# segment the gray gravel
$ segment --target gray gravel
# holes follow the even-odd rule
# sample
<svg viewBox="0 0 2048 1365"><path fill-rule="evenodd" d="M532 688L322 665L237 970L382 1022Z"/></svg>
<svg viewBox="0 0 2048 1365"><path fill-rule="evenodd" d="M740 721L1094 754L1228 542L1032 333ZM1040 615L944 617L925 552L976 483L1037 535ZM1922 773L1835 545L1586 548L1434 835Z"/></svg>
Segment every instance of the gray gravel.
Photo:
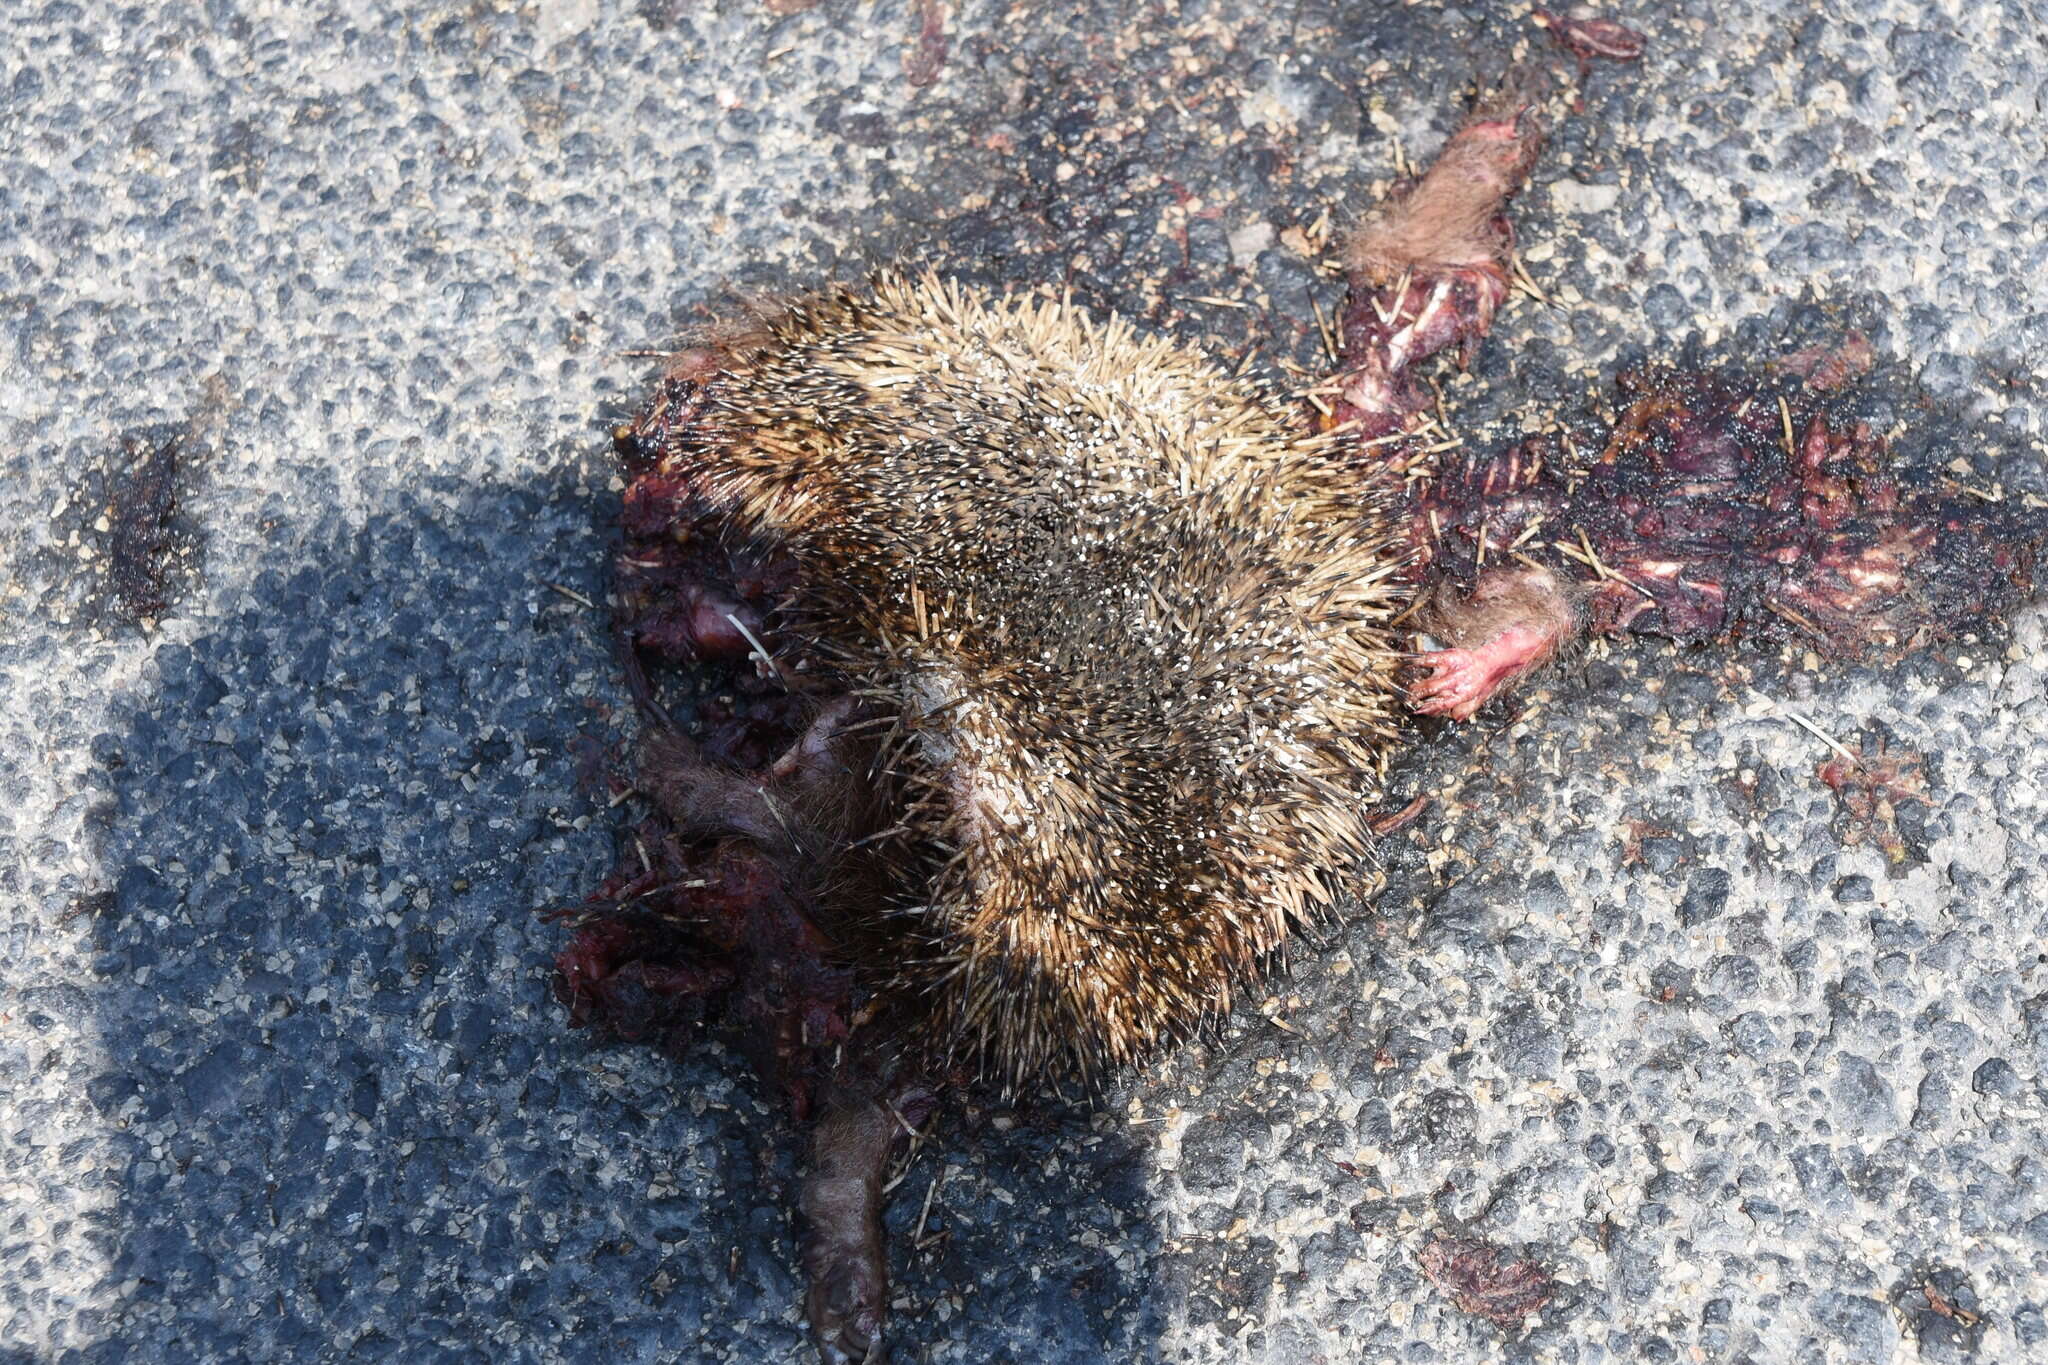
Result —
<svg viewBox="0 0 2048 1365"><path fill-rule="evenodd" d="M546 992L557 931L530 911L578 898L608 863L616 816L578 775L631 730L601 611L614 480L602 435L644 382L652 348L748 291L796 287L902 255L992 282L1057 283L1199 343L1313 362L1308 298L1338 293L1298 249L1441 140L1475 71L1532 33L1512 6L958 4L936 83L910 85L911 8L840 2L781 19L752 4L353 6L59 4L12 6L0 28L0 954L0 1360L790 1360L800 1339L788 1204L795 1145L739 1060L713 1045L678 1063L570 1033ZM1088 1108L973 1109L909 1169L892 1217L948 1236L900 1263L905 1361L2048 1361L2048 707L2039 612L2001 640L1878 671L1640 646L1597 651L1513 715L1439 737L1400 770L1432 813L1390 844L1377 910L1345 916L1221 1034ZM1602 70L1518 209L1526 261L1558 306L1517 305L1448 406L1468 431L1585 402L1631 348L1684 341L1739 359L1860 325L1885 357L1874 400L1908 451L2020 489L2046 487L2048 19L2035 1L1944 8L1871 0L1852 23L1797 5L1679 0L1622 12L1653 44L1640 67ZM1453 1311L1417 1268L1427 1235L1466 1228L1549 1266L1562 1288L1520 1338ZM1851 741L1875 722L1926 760L1926 801L1901 803L1902 863L1847 824L1813 770L1828 752L1789 712ZM175 436L183 455L163 608L144 615L109 584L108 502L144 452Z"/></svg>

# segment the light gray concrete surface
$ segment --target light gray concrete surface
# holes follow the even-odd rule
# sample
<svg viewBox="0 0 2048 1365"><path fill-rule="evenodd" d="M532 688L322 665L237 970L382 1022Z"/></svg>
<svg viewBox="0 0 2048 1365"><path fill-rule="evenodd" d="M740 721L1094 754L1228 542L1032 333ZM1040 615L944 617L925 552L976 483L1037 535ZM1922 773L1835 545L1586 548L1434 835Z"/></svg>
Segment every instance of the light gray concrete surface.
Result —
<svg viewBox="0 0 2048 1365"><path fill-rule="evenodd" d="M639 357L743 291L796 287L903 256L992 282L1057 283L1198 343L1313 363L1309 299L1339 294L1303 252L1445 134L1473 77L1536 36L1517 5L958 3L936 83L905 80L919 17L903 5L840 2L781 19L753 4L13 5L0 23L0 1360L790 1360L798 1348L789 1135L735 1057L711 1045L678 1063L571 1034L546 994L556 931L530 912L578 898L608 862L614 813L577 781L578 747L619 745L631 727L600 611L615 482L603 438L650 372ZM1297 951L1260 1010L1089 1110L976 1108L909 1169L892 1218L950 1234L899 1262L903 1361L1879 1361L2048 1359L2048 711L2042 619L2027 611L2012 636L1879 671L1642 645L1598 651L1512 716L1435 738L1400 770L1433 811L1388 848L1385 893ZM1884 357L1870 401L1906 451L2021 491L2044 487L2048 23L2037 3L1846 6L1682 0L1617 8L1652 44L1640 66L1602 69L1517 207L1526 260L1557 306L1519 303L1447 406L1466 432L1585 403L1628 349L1697 336L1714 358L1744 360L1860 324ZM107 590L107 500L132 452L177 434L186 453L167 606L138 625ZM1927 804L1905 803L1906 865L1854 843L1813 771L1827 750L1790 712L1849 741L1875 721L1927 761ZM1518 1339L1450 1309L1416 1266L1426 1234L1461 1221L1553 1270L1561 1291ZM1929 1281L1982 1319L1963 1340L1917 1287Z"/></svg>

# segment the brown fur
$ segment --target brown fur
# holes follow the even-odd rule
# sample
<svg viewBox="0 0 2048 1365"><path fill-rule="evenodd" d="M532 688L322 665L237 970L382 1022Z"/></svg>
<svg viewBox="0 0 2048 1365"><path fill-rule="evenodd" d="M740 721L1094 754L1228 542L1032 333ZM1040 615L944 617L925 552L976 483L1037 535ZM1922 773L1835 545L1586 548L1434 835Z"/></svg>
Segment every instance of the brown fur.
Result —
<svg viewBox="0 0 2048 1365"><path fill-rule="evenodd" d="M1583 626L1583 589L1542 568L1514 567L1484 572L1469 591L1449 579L1438 584L1418 618L1421 629L1449 647L1470 648L1489 642L1510 627L1523 626L1552 643L1542 656L1531 661L1533 667L1554 659L1558 649L1581 634Z"/></svg>
<svg viewBox="0 0 2048 1365"><path fill-rule="evenodd" d="M1347 244L1346 263L1352 271L1383 282L1409 269L1446 270L1498 265L1512 241L1500 216L1505 200L1519 187L1540 149L1543 135L1532 114L1521 112L1516 95L1505 93L1472 118L1450 139L1422 179L1381 208Z"/></svg>
<svg viewBox="0 0 2048 1365"><path fill-rule="evenodd" d="M852 699L840 698L823 707L797 742L766 771L742 771L706 761L689 739L672 731L650 734L642 767L642 785L682 838L743 837L781 861L831 865L844 845L867 831L871 786L864 781L865 758L843 730L854 710Z"/></svg>
<svg viewBox="0 0 2048 1365"><path fill-rule="evenodd" d="M827 1353L826 1359L860 1360L880 1341L888 1275L881 1223L884 1179L891 1149L903 1132L896 1118L880 1102L868 1100L840 1104L828 1110L814 1128L812 1166L802 1186L801 1208L807 1227L804 1255L808 1281L806 1307L813 1334Z"/></svg>

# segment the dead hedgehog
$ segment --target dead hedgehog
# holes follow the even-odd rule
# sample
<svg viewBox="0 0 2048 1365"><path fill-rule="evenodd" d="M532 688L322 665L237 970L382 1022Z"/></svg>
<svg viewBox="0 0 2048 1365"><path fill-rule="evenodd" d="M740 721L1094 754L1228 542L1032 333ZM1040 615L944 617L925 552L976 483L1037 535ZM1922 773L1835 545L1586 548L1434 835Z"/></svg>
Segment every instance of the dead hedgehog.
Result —
<svg viewBox="0 0 2048 1365"><path fill-rule="evenodd" d="M1963 504L1889 470L1881 438L1841 416L1826 393L1852 361L1812 357L1804 386L1643 372L1625 378L1621 415L1601 441L1532 436L1494 455L1438 468L1420 431L1430 402L1415 369L1434 354L1477 345L1507 292L1512 235L1502 211L1543 142L1531 97L1511 92L1491 99L1353 238L1337 372L1297 408L1186 350L1065 302L985 294L915 272L817 296L675 358L639 418L616 433L629 473L619 574L629 683L649 719L637 784L652 806L619 870L583 908L557 980L574 1022L676 1046L708 1009L720 1014L814 1137L802 1198L810 1328L828 1360L879 1358L886 1290L880 1188L891 1149L958 1080L1027 1093L1125 1067L1213 1021L1291 929L1316 916L1373 842L1368 820L1409 710L1461 720L1587 631L1805 639L1838 655L1914 648L1982 620L2026 584L2043 519L2014 507ZM672 720L644 669L646 661L723 669L725 698L700 705L694 738ZM1578 55L1634 55L1625 30L1551 20Z"/></svg>

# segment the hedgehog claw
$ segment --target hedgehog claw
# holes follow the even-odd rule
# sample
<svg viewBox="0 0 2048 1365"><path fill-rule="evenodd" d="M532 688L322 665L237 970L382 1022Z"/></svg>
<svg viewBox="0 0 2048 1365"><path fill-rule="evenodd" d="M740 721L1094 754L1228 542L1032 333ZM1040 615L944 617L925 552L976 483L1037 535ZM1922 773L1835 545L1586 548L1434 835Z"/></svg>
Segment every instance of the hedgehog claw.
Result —
<svg viewBox="0 0 2048 1365"><path fill-rule="evenodd" d="M1430 654L1421 666L1428 671L1427 676L1412 687L1410 693L1411 708L1419 714L1445 717L1456 720L1467 720L1482 706L1493 689L1488 671L1476 652L1459 649L1446 649Z"/></svg>
<svg viewBox="0 0 2048 1365"><path fill-rule="evenodd" d="M841 1265L829 1279L813 1281L806 1297L813 1339L824 1365L876 1365L887 1361L887 1347L881 1336L886 1277L876 1275L871 1267L850 1262Z"/></svg>

